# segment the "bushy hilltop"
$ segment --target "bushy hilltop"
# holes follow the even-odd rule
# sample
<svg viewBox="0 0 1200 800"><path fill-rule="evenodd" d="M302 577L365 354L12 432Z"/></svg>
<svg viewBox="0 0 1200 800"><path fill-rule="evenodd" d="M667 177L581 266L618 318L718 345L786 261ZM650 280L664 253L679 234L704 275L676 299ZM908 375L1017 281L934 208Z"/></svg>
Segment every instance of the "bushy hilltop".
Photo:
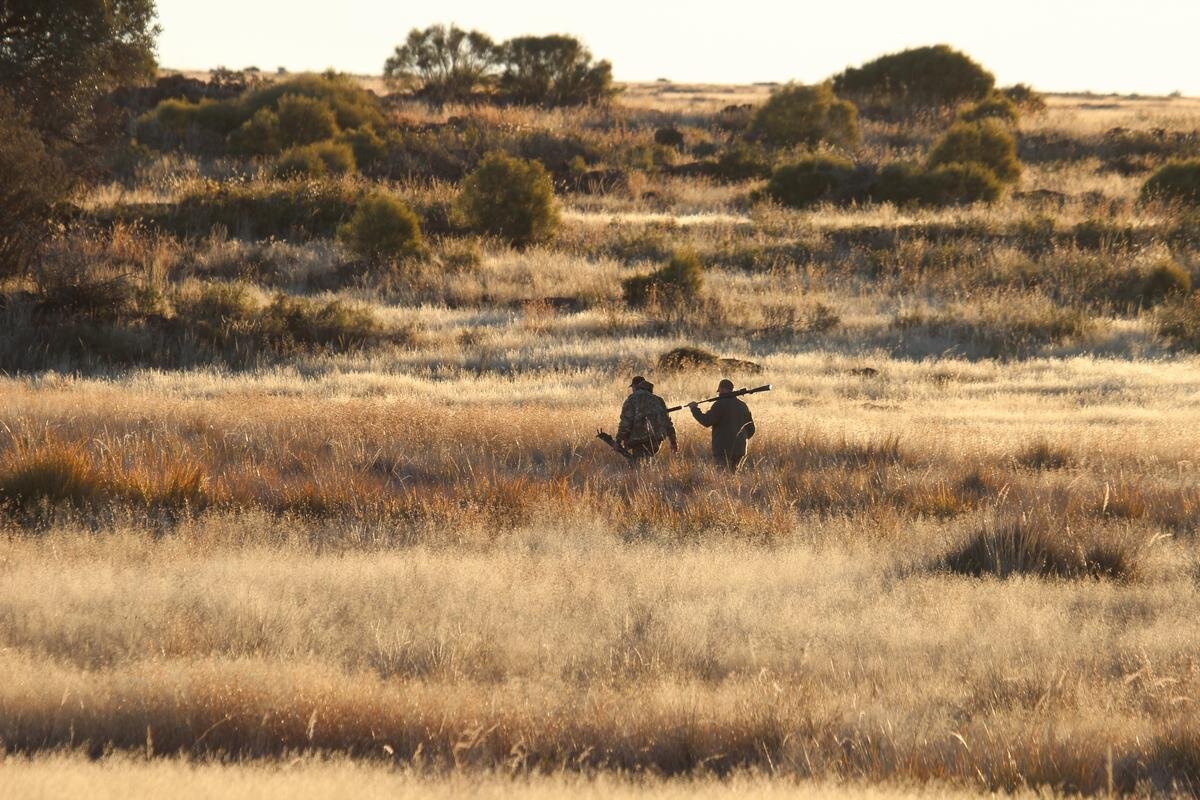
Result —
<svg viewBox="0 0 1200 800"><path fill-rule="evenodd" d="M1148 128L1072 132L1041 125L1047 101L1027 86L997 88L991 73L964 54L942 45L889 54L814 85L778 85L760 102L676 101L697 90L663 83L651 103L616 94L608 66L570 36L522 37L498 44L481 32L436 26L412 31L385 63L387 94L339 73L265 76L255 70L217 70L205 81L172 75L144 81L144 65L97 79L95 96L77 109L77 129L106 134L66 148L28 108L27 94L6 88L0 118L0 189L10 212L0 223L0 311L10 323L0 351L3 369L257 364L312 353L415 346L417 331L387 320L386 307L428 305L510 309L533 303L579 315L606 309L610 335L675 333L716 350L724 340L771 338L781 346L879 347L919 356L937 345L976 356L1014 357L1058 347L1092 347L1104 319L1128 319L1150 331L1157 348L1194 348L1200 341L1200 306L1191 295L1200 193L1200 136L1195 131ZM667 216L601 227L585 220L610 213ZM713 224L686 227L672 221L692 210L717 210ZM848 316L880 320L872 329L851 329ZM1061 192L1065 173L1087 189ZM873 297L869 312L848 307ZM479 338L463 330L464 348Z"/></svg>

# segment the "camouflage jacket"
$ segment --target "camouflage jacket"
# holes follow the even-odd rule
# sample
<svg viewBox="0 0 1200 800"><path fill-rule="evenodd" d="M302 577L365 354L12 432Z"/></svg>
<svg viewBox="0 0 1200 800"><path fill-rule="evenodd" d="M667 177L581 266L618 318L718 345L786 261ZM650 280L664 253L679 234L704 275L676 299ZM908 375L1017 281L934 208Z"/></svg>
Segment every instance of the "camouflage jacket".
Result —
<svg viewBox="0 0 1200 800"><path fill-rule="evenodd" d="M652 385L646 383L645 388L638 388L627 397L622 407L616 440L623 444L633 444L650 441L659 442L665 439L674 443L676 439L676 432L664 401L652 392Z"/></svg>

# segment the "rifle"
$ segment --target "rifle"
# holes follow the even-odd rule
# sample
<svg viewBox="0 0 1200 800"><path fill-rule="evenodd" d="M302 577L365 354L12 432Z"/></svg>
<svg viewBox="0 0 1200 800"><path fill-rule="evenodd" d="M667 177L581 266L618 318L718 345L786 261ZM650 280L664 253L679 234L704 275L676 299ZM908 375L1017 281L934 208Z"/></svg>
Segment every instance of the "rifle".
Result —
<svg viewBox="0 0 1200 800"><path fill-rule="evenodd" d="M614 439L614 437L601 429L597 434L597 438L613 449L617 453L623 457L626 461L632 464L634 460L634 456Z"/></svg>
<svg viewBox="0 0 1200 800"><path fill-rule="evenodd" d="M769 391L772 389L772 385L768 384L754 388L743 388L732 392L728 394L697 401L697 404L714 402L722 397L738 397L746 395ZM691 404L686 404L668 408L667 413L673 413L681 410Z"/></svg>

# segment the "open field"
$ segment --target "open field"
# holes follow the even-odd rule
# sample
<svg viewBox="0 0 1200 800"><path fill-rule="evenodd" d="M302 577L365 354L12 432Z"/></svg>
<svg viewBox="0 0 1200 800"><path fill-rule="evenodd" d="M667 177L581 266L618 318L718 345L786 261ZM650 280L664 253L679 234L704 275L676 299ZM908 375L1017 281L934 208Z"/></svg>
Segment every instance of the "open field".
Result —
<svg viewBox="0 0 1200 800"><path fill-rule="evenodd" d="M613 111L470 110L488 137L532 130L587 139L614 182L601 192L558 186L563 222L554 240L522 249L460 230L444 213L456 190L450 177L344 177L305 188L333 207L367 186L382 186L420 213L428 241L421 257L380 270L351 255L318 213L281 227L212 187L244 186L258 198L296 187L257 165L170 151L76 198L81 222L54 241L45 274L3 283L0 320L0 675L0 782L23 796L251 795L333 796L351 782L366 796L955 796L985 792L1180 794L1200 793L1200 484L1195 453L1200 416L1200 309L1191 298L1153 296L1143 281L1166 260L1193 276L1200 270L1200 224L1192 211L1137 202L1147 171L1171 153L1115 153L1127 133L1200 129L1200 100L1057 97L1021 122L1022 183L994 205L916 209L875 204L789 210L755 197L764 181L700 178L633 155L667 122L717 142L713 120L727 104L765 100L767 87L628 87ZM681 452L633 472L593 438L597 427L612 429L631 374L647 373L670 404L711 395L724 366L668 367L659 357L681 345L740 360L738 385L774 384L751 401L759 431L744 469L730 477L709 464L707 433L680 414ZM686 248L705 262L703 293L692 303L627 304L620 285ZM865 123L862 150L886 158L925 148L936 131ZM397 122L438 126L465 110L408 104L390 110ZM321 338L279 334L298 317L330 328Z"/></svg>

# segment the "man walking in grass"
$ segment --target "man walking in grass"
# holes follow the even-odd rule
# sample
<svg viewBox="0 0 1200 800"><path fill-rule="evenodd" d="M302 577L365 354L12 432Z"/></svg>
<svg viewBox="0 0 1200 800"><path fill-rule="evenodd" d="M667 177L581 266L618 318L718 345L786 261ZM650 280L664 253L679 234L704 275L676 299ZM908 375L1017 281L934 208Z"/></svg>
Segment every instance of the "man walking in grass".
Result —
<svg viewBox="0 0 1200 800"><path fill-rule="evenodd" d="M641 376L636 376L630 384L630 394L623 404L616 439L633 457L638 462L650 459L657 453L664 439L669 440L672 451L677 452L676 432L664 401L653 392L654 385Z"/></svg>
<svg viewBox="0 0 1200 800"><path fill-rule="evenodd" d="M731 395L735 388L729 379L722 379L718 386L718 398L707 412L702 412L696 402L689 403L688 407L698 423L712 430L712 453L719 467L735 472L746 456L747 441L755 435L755 427L751 413L746 403L739 398Z"/></svg>

